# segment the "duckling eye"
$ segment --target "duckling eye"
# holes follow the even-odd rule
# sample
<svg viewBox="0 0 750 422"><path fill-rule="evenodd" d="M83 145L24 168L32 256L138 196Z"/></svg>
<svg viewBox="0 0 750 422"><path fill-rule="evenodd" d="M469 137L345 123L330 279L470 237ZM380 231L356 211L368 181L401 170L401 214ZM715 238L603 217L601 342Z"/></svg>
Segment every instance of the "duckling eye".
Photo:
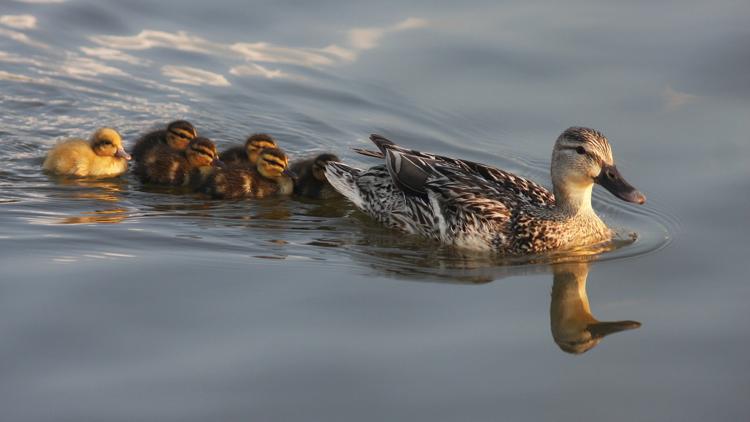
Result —
<svg viewBox="0 0 750 422"><path fill-rule="evenodd" d="M584 147L580 146L579 145L576 149L576 152L581 155L587 154L586 153L586 151Z"/></svg>

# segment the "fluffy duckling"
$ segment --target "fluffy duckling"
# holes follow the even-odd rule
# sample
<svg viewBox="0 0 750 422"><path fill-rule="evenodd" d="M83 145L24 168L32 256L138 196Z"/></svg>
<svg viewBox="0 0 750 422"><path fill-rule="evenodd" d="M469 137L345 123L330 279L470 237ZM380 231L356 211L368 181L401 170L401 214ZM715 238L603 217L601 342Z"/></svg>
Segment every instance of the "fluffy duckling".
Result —
<svg viewBox="0 0 750 422"><path fill-rule="evenodd" d="M258 133L248 137L245 143L244 147L237 146L229 149L221 153L220 159L228 165L241 164L249 164L253 166L257 163L259 152L265 148L277 148L277 144L271 135L263 133Z"/></svg>
<svg viewBox="0 0 750 422"><path fill-rule="evenodd" d="M199 136L191 141L184 152L175 151L167 145L159 145L147 151L142 161L137 163L135 172L142 182L173 186L190 186L199 187L214 170L216 166L224 166L218 158L215 144L210 140Z"/></svg>
<svg viewBox="0 0 750 422"><path fill-rule="evenodd" d="M266 197L291 195L294 189L293 174L288 168L288 158L282 150L277 148L268 148L261 151L255 167L236 165L217 171L208 177L205 183L200 190L215 199L262 198Z"/></svg>
<svg viewBox="0 0 750 422"><path fill-rule="evenodd" d="M95 131L89 141L76 138L70 139L57 144L48 154L43 164L43 169L48 172L60 175L64 175L84 177L114 177L123 174L127 169L131 156L124 151L120 134L114 129L105 127Z"/></svg>
<svg viewBox="0 0 750 422"><path fill-rule="evenodd" d="M165 145L176 151L184 151L192 140L198 136L197 130L190 122L183 120L177 120L168 124L166 128L150 132L143 135L137 140L132 150L132 154L135 161L141 161L149 150L158 146Z"/></svg>
<svg viewBox="0 0 750 422"><path fill-rule="evenodd" d="M291 164L290 168L297 176L294 182L294 193L297 195L317 199L328 199L342 196L330 184L325 175L325 164L330 161L340 161L339 157L330 153L325 153L306 159L297 161Z"/></svg>

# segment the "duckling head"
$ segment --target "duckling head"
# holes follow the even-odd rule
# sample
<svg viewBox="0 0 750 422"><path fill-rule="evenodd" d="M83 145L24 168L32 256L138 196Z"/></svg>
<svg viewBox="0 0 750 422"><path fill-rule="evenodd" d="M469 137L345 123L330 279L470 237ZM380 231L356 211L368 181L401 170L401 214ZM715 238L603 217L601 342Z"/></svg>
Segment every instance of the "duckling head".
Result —
<svg viewBox="0 0 750 422"><path fill-rule="evenodd" d="M641 204L645 203L645 196L625 180L615 165L610 144L605 136L596 130L584 127L572 127L565 130L558 138L553 149L551 169L551 173L555 196L559 204L569 203L575 206L586 204L590 208L590 200L591 190L594 183L599 184L617 197L625 201Z"/></svg>
<svg viewBox="0 0 750 422"><path fill-rule="evenodd" d="M254 134L248 137L245 143L245 147L248 158L251 163L257 163L259 154L265 148L272 149L278 147L272 136L264 133L260 133L258 134Z"/></svg>
<svg viewBox="0 0 750 422"><path fill-rule="evenodd" d="M195 128L190 122L181 120L170 122L167 127L166 142L174 150L182 151L186 149L191 141L198 136L197 130Z"/></svg>
<svg viewBox="0 0 750 422"><path fill-rule="evenodd" d="M122 145L122 140L120 134L115 129L104 127L95 131L90 140L91 147L96 155L107 157L115 157L130 160L131 156L125 151Z"/></svg>
<svg viewBox="0 0 750 422"><path fill-rule="evenodd" d="M295 176L288 167L288 158L284 151L278 148L267 148L260 151L257 163L257 170L262 176L271 179L276 179L285 176L294 178Z"/></svg>
<svg viewBox="0 0 750 422"><path fill-rule="evenodd" d="M339 157L334 154L326 153L317 156L314 160L312 168L312 173L314 178L321 182L327 182L327 179L325 175L325 171L326 163L331 162L336 162L340 161Z"/></svg>
<svg viewBox="0 0 750 422"><path fill-rule="evenodd" d="M219 166L223 167L223 163L219 160L215 144L207 138L201 137L197 137L191 141L185 151L186 156L191 165L195 167Z"/></svg>

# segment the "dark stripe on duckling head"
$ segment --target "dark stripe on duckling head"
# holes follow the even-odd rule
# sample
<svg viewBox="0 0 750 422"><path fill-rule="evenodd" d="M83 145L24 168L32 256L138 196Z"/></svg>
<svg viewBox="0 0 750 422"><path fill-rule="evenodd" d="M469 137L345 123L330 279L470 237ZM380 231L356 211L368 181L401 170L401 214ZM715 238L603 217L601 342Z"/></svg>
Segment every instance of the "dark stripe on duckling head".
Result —
<svg viewBox="0 0 750 422"><path fill-rule="evenodd" d="M271 148L276 147L276 143L274 139L271 135L263 133L257 133L259 134L254 134L248 137L245 143L246 147L251 146L251 145L260 148Z"/></svg>
<svg viewBox="0 0 750 422"><path fill-rule="evenodd" d="M216 148L214 143L210 139L202 137L197 137L190 142L189 147L192 150L212 157L216 155Z"/></svg>
<svg viewBox="0 0 750 422"><path fill-rule="evenodd" d="M284 163L288 162L288 158L284 151L279 148L265 148L261 151L261 155L266 159L272 157L276 158Z"/></svg>
<svg viewBox="0 0 750 422"><path fill-rule="evenodd" d="M189 122L184 120L177 120L169 123L166 130L176 135L180 136L180 131L185 132L192 134L192 138L198 136L197 131L193 125Z"/></svg>

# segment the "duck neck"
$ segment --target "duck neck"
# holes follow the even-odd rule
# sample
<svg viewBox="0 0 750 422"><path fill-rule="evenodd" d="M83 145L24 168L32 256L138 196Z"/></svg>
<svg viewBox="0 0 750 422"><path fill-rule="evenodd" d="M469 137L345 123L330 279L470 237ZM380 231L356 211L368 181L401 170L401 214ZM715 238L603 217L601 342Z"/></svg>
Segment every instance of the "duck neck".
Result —
<svg viewBox="0 0 750 422"><path fill-rule="evenodd" d="M557 208L565 217L572 218L578 216L586 217L595 214L591 205L591 199L593 184L579 186L565 186L555 185L553 189Z"/></svg>

